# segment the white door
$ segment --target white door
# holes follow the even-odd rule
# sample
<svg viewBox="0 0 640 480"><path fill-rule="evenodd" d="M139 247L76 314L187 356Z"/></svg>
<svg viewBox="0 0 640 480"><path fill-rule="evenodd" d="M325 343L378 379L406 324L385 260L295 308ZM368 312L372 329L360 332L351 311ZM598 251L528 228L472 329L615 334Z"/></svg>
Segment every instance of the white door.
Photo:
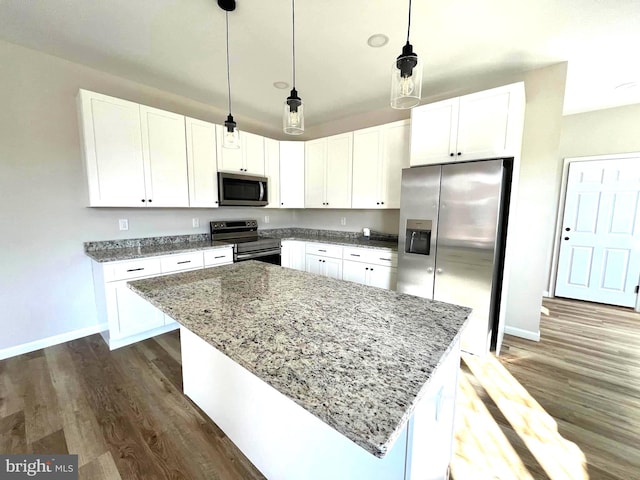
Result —
<svg viewBox="0 0 640 480"><path fill-rule="evenodd" d="M326 207L331 208L351 208L352 170L352 160L353 152L352 148L353 138L353 132L327 137L327 150L325 179Z"/></svg>
<svg viewBox="0 0 640 480"><path fill-rule="evenodd" d="M380 204L381 200L380 172L381 152L381 131L380 127L373 127L354 132L353 141L353 171L352 194L352 208L382 208Z"/></svg>
<svg viewBox="0 0 640 480"><path fill-rule="evenodd" d="M348 260L343 260L343 273L342 280L363 284L367 284L367 280L366 276L368 265L361 262L357 262Z"/></svg>
<svg viewBox="0 0 640 480"><path fill-rule="evenodd" d="M371 286L382 288L390 290L395 290L397 282L397 269L392 267L379 265L368 265L368 277L367 284Z"/></svg>
<svg viewBox="0 0 640 480"><path fill-rule="evenodd" d="M414 166L436 164L451 161L450 156L455 149L459 99L456 98L414 108L411 113L411 142L410 165Z"/></svg>
<svg viewBox="0 0 640 480"><path fill-rule="evenodd" d="M555 292L557 296L622 306L635 307L637 296L635 292L640 269L640 157L633 158L574 162L570 163L560 245L556 286Z"/></svg>
<svg viewBox="0 0 640 480"><path fill-rule="evenodd" d="M401 192L402 169L409 167L410 145L410 136L409 121L398 121L381 126L382 134L382 155L380 167L381 177L381 208L399 209Z"/></svg>
<svg viewBox="0 0 640 480"><path fill-rule="evenodd" d="M305 264L305 272L312 273L321 275L325 275L325 270L323 267L323 258L315 255L307 254Z"/></svg>
<svg viewBox="0 0 640 480"><path fill-rule="evenodd" d="M281 208L304 208L304 142L296 141L280 141L280 198Z"/></svg>
<svg viewBox="0 0 640 480"><path fill-rule="evenodd" d="M217 167L218 171L222 171L238 173L244 173L243 156L242 152L243 144L242 139L246 132L238 132L240 140L241 148L222 148L223 138L223 134L225 127L221 125L216 125L216 138L217 160Z"/></svg>
<svg viewBox="0 0 640 480"><path fill-rule="evenodd" d="M268 179L268 208L280 208L280 142L274 139L264 138L265 160L265 175Z"/></svg>
<svg viewBox="0 0 640 480"><path fill-rule="evenodd" d="M342 280L342 269L343 263L342 259L329 258L327 257L322 259L323 270L323 274L328 277L336 279Z"/></svg>
<svg viewBox="0 0 640 480"><path fill-rule="evenodd" d="M325 194L325 166L327 155L327 138L321 138L321 139L305 142L305 184L304 188L305 194L305 208L324 208L326 203Z"/></svg>
<svg viewBox="0 0 640 480"><path fill-rule="evenodd" d="M242 137L241 144L244 172L255 175L264 176L265 174L265 154L264 137L254 134L244 132Z"/></svg>

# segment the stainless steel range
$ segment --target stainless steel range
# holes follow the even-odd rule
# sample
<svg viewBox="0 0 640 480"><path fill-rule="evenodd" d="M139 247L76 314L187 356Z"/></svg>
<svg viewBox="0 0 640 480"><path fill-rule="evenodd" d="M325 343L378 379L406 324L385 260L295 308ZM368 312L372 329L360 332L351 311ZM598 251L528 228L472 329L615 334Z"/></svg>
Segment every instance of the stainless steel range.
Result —
<svg viewBox="0 0 640 480"><path fill-rule="evenodd" d="M280 239L272 238L259 238L257 220L235 220L233 221L214 221L210 222L210 229L212 242L222 244L229 244L233 245L234 257L234 262L244 261L252 259L278 265L281 265L281 243Z"/></svg>

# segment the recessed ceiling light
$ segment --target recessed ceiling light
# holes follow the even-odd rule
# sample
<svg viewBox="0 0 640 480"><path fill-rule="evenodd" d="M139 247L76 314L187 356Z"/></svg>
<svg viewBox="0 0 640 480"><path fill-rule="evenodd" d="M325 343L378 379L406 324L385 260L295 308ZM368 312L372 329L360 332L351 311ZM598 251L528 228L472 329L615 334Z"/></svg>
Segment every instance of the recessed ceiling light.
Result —
<svg viewBox="0 0 640 480"><path fill-rule="evenodd" d="M616 85L615 90L629 90L638 87L638 82L634 81L623 83L617 86Z"/></svg>
<svg viewBox="0 0 640 480"><path fill-rule="evenodd" d="M286 82L282 81L277 81L273 83L273 86L278 89L287 89L289 86L290 85Z"/></svg>
<svg viewBox="0 0 640 480"><path fill-rule="evenodd" d="M376 48L382 47L388 43L389 39L386 35L382 34L374 34L368 38L367 42L369 46Z"/></svg>

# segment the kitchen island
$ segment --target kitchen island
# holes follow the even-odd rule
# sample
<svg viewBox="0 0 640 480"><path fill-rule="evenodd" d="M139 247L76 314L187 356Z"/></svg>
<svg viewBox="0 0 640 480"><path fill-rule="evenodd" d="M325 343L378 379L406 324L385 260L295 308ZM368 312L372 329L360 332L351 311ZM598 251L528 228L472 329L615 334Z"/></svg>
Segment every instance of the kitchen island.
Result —
<svg viewBox="0 0 640 480"><path fill-rule="evenodd" d="M444 478L451 453L456 384L459 365L459 337L470 311L461 307L251 261L231 265L130 282L130 288L181 324L184 390L268 478L282 479L347 478L385 479Z"/></svg>

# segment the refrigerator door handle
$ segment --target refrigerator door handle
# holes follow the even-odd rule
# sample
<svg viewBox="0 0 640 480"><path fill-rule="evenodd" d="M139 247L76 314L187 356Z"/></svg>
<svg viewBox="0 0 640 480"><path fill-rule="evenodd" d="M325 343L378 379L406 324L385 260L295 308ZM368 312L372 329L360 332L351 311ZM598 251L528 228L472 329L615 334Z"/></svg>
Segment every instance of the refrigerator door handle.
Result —
<svg viewBox="0 0 640 480"><path fill-rule="evenodd" d="M436 273L442 273L443 271L443 269L442 268L438 268L436 271L438 272Z"/></svg>
<svg viewBox="0 0 640 480"><path fill-rule="evenodd" d="M434 269L432 267L428 267L427 270L428 273L433 273Z"/></svg>

